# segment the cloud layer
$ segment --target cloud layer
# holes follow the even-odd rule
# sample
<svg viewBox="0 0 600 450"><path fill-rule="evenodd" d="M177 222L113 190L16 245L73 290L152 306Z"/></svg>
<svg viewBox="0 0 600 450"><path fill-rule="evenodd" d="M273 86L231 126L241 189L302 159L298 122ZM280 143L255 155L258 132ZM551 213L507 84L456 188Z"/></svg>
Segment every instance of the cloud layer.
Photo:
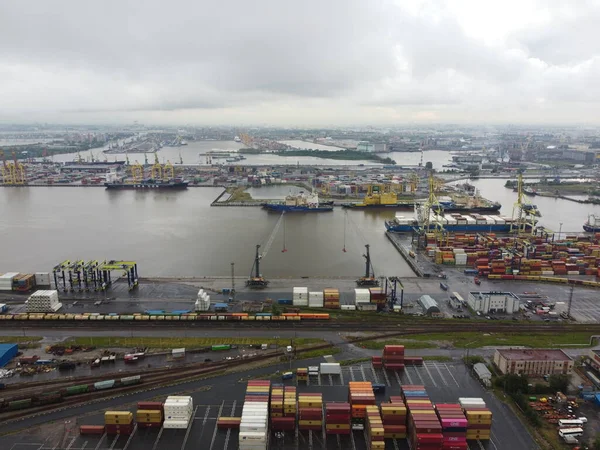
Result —
<svg viewBox="0 0 600 450"><path fill-rule="evenodd" d="M136 120L158 123L316 125L355 124L399 124L409 122L597 122L600 93L600 51L594 28L600 17L600 1L584 0L568 3L555 1L509 0L488 9L475 0L439 1L342 0L287 2L273 0L183 1L109 1L93 3L65 0L49 2L29 1L0 3L0 119L5 121L38 120L53 122L116 122Z"/></svg>

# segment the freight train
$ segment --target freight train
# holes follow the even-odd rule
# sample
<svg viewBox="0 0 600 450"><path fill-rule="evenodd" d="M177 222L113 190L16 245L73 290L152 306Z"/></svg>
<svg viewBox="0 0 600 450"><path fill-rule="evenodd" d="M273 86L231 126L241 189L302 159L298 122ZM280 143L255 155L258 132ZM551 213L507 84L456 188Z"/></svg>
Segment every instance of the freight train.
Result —
<svg viewBox="0 0 600 450"><path fill-rule="evenodd" d="M71 396L111 389L140 384L144 381L140 375L136 375L117 379L107 380L89 384L84 384L71 386L58 390L44 393L27 398L0 399L0 413L41 406L49 404L58 403Z"/></svg>
<svg viewBox="0 0 600 450"><path fill-rule="evenodd" d="M209 313L167 314L153 315L140 313L130 314L118 314L114 313L106 314L93 313L73 314L39 313L23 313L19 314L0 314L0 321L6 320L29 321L273 321L330 320L330 313L284 313L280 315L273 315L270 313L257 313L253 315L246 313L225 313L213 314Z"/></svg>

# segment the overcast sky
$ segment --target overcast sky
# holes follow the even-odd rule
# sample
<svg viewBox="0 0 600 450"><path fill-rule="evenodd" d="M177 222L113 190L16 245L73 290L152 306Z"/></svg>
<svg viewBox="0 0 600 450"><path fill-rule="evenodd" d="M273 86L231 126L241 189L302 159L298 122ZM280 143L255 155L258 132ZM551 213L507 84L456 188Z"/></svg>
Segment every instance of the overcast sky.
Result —
<svg viewBox="0 0 600 450"><path fill-rule="evenodd" d="M598 123L600 119L600 40L597 29L600 18L600 0L299 0L171 0L33 1L21 0L0 2L0 120L14 122L38 120L51 122L108 123L204 124L313 125L384 125L420 122Z"/></svg>

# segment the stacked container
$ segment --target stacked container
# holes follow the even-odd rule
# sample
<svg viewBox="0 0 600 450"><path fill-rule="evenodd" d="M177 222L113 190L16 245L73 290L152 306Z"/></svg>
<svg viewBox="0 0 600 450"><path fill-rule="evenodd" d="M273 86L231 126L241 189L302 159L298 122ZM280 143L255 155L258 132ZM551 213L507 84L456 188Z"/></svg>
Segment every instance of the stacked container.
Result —
<svg viewBox="0 0 600 450"><path fill-rule="evenodd" d="M386 369L391 370L403 370L405 365L404 364L404 345L385 345L383 352L383 365Z"/></svg>
<svg viewBox="0 0 600 450"><path fill-rule="evenodd" d="M44 272L39 272L35 273L35 281L37 286L39 287L43 287L50 288L51 284L50 273Z"/></svg>
<svg viewBox="0 0 600 450"><path fill-rule="evenodd" d="M442 426L443 442L442 450L467 450L468 446L466 438L467 434L467 420L461 408L460 404L437 404L436 409L438 417Z"/></svg>
<svg viewBox="0 0 600 450"><path fill-rule="evenodd" d="M105 430L108 435L121 434L126 435L130 435L133 431L134 426L133 417L133 413L126 411L105 411Z"/></svg>
<svg viewBox="0 0 600 450"><path fill-rule="evenodd" d="M50 313L58 311L63 305L59 302L58 291L54 290L40 290L29 296L26 307L27 312Z"/></svg>
<svg viewBox="0 0 600 450"><path fill-rule="evenodd" d="M239 450L266 450L268 447L268 425L270 382L269 380L253 380L248 382L247 390L240 423L239 444Z"/></svg>
<svg viewBox="0 0 600 450"><path fill-rule="evenodd" d="M200 289L197 295L197 299L195 303L195 311L208 311L210 308L210 296L202 289Z"/></svg>
<svg viewBox="0 0 600 450"><path fill-rule="evenodd" d="M307 393L298 395L298 413L299 417L298 426L298 430L322 430L323 426L323 407L322 394L318 393Z"/></svg>
<svg viewBox="0 0 600 450"><path fill-rule="evenodd" d="M217 428L220 429L239 429L241 421L241 417L224 417L222 416L217 419Z"/></svg>
<svg viewBox="0 0 600 450"><path fill-rule="evenodd" d="M164 404L164 419L163 427L166 429L187 429L193 414L193 401L191 396L168 396Z"/></svg>
<svg viewBox="0 0 600 450"><path fill-rule="evenodd" d="M15 273L13 272L11 273L6 273L2 275L0 275L0 291L12 291L13 283L13 279L19 275L19 273Z"/></svg>
<svg viewBox="0 0 600 450"><path fill-rule="evenodd" d="M327 288L323 290L324 300L324 307L328 309L340 309L340 295L338 289Z"/></svg>
<svg viewBox="0 0 600 450"><path fill-rule="evenodd" d="M350 382L349 384L349 402L351 405L351 412L352 424L363 425L364 427L366 416L366 405L375 405L375 396L373 391L372 382Z"/></svg>
<svg viewBox="0 0 600 450"><path fill-rule="evenodd" d="M33 289L36 285L35 274L22 274L13 278L13 290L21 292L28 292Z"/></svg>
<svg viewBox="0 0 600 450"><path fill-rule="evenodd" d="M373 368L381 368L383 367L382 362L382 357L380 356L373 356L372 359L372 364Z"/></svg>
<svg viewBox="0 0 600 450"><path fill-rule="evenodd" d="M357 306L361 304L367 304L371 302L370 293L369 289L360 288L356 288L355 291L355 303Z"/></svg>
<svg viewBox="0 0 600 450"><path fill-rule="evenodd" d="M402 387L402 395L408 410L408 419L407 423L408 435L412 448L416 450L441 450L443 442L442 428L434 408L427 394L422 385L406 385Z"/></svg>
<svg viewBox="0 0 600 450"><path fill-rule="evenodd" d="M383 289L378 287L374 287L376 288L371 288L369 289L370 295L370 299L371 303L374 303L380 305L384 305L386 302L386 295Z"/></svg>
<svg viewBox="0 0 600 450"><path fill-rule="evenodd" d="M296 377L298 382L308 382L308 369L306 368L298 368L296 373Z"/></svg>
<svg viewBox="0 0 600 450"><path fill-rule="evenodd" d="M323 308L324 304L324 293L321 291L317 291L315 292L309 292L308 301L308 306L312 308Z"/></svg>
<svg viewBox="0 0 600 450"><path fill-rule="evenodd" d="M308 288L304 287L294 287L293 290L293 305L296 306L308 306L308 299L309 295L308 294Z"/></svg>
<svg viewBox="0 0 600 450"><path fill-rule="evenodd" d="M163 409L163 404L159 402L139 402L137 405L136 420L139 428L160 428L162 425L164 420Z"/></svg>
<svg viewBox="0 0 600 450"><path fill-rule="evenodd" d="M368 405L366 408L367 444L368 450L385 450L384 433L385 435L383 424L378 407L374 405Z"/></svg>
<svg viewBox="0 0 600 450"><path fill-rule="evenodd" d="M467 440L489 440L491 436L492 415L491 411L487 408L483 399L481 398L459 398L459 403L467 419Z"/></svg>
<svg viewBox="0 0 600 450"><path fill-rule="evenodd" d="M331 402L326 404L325 408L326 412L326 434L351 434L351 407L349 403L345 402Z"/></svg>
<svg viewBox="0 0 600 450"><path fill-rule="evenodd" d="M398 439L404 439L407 435L406 431L407 409L403 400L401 397L391 397L389 403L382 403L380 406L380 411L384 428L385 438Z"/></svg>

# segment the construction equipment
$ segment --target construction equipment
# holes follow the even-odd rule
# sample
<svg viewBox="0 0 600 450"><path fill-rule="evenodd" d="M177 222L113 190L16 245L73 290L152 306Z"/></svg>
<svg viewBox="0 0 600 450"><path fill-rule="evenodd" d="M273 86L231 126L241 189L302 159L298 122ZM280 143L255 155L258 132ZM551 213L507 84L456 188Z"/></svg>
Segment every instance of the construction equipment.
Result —
<svg viewBox="0 0 600 450"><path fill-rule="evenodd" d="M403 308L404 287L401 281L398 277L393 276L391 277L385 277L385 291L386 297L389 297L389 305L390 310L393 310L393 306L397 304L398 300L398 284L400 288L400 299L399 297L400 304L400 308ZM389 296L388 295L388 286L390 290Z"/></svg>
<svg viewBox="0 0 600 450"><path fill-rule="evenodd" d="M111 272L117 270L123 270L128 282L129 290L132 290L138 286L138 282L137 263L132 261L119 261L113 260L106 262L100 263L96 260L86 262L82 260L78 260L73 262L66 260L54 267L53 272L56 289L66 292L73 292L77 289L79 292L92 290L97 291L106 290L112 283Z"/></svg>
<svg viewBox="0 0 600 450"><path fill-rule="evenodd" d="M371 260L370 253L370 244L365 245L366 250L366 254L362 255L365 259L365 276L360 278L355 281L358 286L379 286L379 280L376 278Z"/></svg>
<svg viewBox="0 0 600 450"><path fill-rule="evenodd" d="M175 174L174 167L171 163L171 162L167 160L167 162L164 166L163 171L164 180L166 181L171 180L175 178Z"/></svg>
<svg viewBox="0 0 600 450"><path fill-rule="evenodd" d="M155 162L151 169L151 175L152 179L157 180L161 180L163 177L163 170L162 166L159 161L157 153L154 154L155 158Z"/></svg>
<svg viewBox="0 0 600 450"><path fill-rule="evenodd" d="M284 219L285 212L282 212L265 245L262 253L259 252L261 245L257 243L254 261L249 278L246 282L246 286L253 288L266 288L270 282L264 278L260 272L260 260L265 257L268 253L280 227ZM282 252L286 252L285 243L285 233L284 235L284 243Z"/></svg>
<svg viewBox="0 0 600 450"><path fill-rule="evenodd" d="M131 167L131 172L134 184L135 183L140 183L143 181L144 175L144 168L139 164L137 160L136 160L134 165L132 166Z"/></svg>
<svg viewBox="0 0 600 450"><path fill-rule="evenodd" d="M520 234L527 234L534 235L538 218L541 214L535 205L524 202L524 190L522 173L518 175L517 190L517 200L513 207L513 211L512 215L513 221L511 225L511 232L516 232Z"/></svg>

